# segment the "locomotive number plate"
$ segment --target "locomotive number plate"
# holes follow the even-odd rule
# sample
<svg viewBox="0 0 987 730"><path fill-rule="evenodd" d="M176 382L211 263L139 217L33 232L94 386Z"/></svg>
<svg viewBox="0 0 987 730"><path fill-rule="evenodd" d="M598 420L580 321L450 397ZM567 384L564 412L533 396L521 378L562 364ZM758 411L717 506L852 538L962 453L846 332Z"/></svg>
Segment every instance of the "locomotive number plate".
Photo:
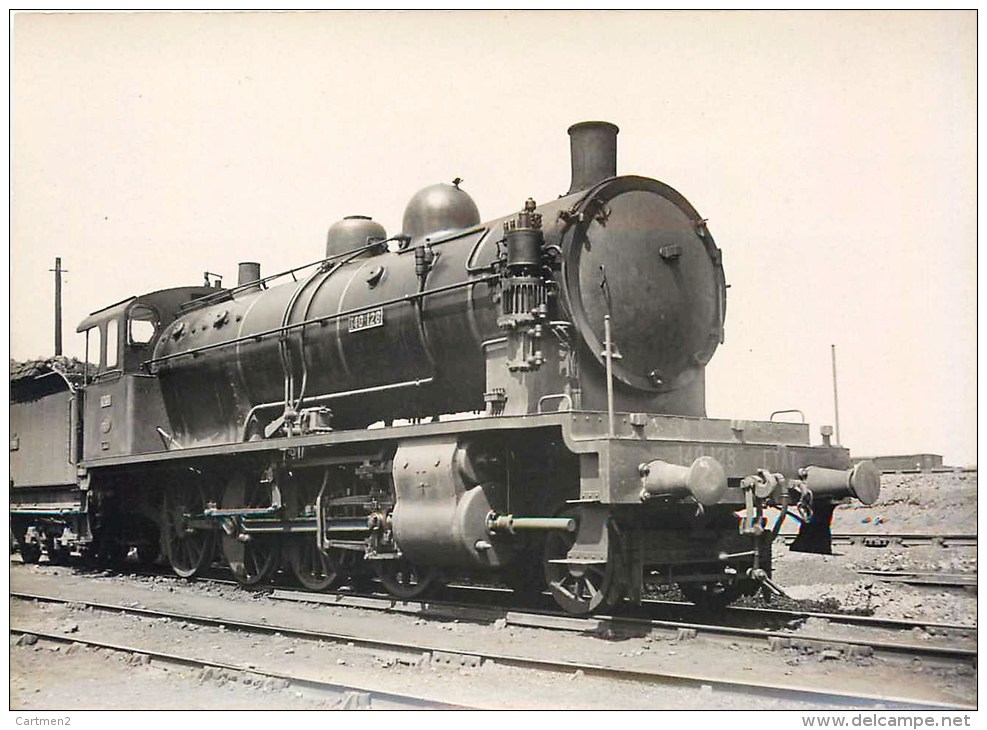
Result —
<svg viewBox="0 0 987 730"><path fill-rule="evenodd" d="M377 308L375 309L349 316L349 323L348 330L350 333L373 328L384 326L383 308Z"/></svg>

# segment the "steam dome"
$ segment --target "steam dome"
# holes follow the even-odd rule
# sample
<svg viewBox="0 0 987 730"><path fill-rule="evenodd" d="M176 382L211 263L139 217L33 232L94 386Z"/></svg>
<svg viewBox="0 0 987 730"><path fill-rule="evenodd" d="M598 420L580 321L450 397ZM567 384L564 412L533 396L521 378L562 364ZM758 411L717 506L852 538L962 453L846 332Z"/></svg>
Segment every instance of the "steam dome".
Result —
<svg viewBox="0 0 987 730"><path fill-rule="evenodd" d="M407 204L403 219L403 233L415 239L426 237L434 237L440 234L462 229L479 224L480 218L477 206L470 196L455 184L446 184L442 183L429 186L417 192Z"/></svg>
<svg viewBox="0 0 987 730"><path fill-rule="evenodd" d="M387 238L384 227L367 216L353 215L336 222L328 229L326 248L326 258L366 246L373 240L383 240Z"/></svg>

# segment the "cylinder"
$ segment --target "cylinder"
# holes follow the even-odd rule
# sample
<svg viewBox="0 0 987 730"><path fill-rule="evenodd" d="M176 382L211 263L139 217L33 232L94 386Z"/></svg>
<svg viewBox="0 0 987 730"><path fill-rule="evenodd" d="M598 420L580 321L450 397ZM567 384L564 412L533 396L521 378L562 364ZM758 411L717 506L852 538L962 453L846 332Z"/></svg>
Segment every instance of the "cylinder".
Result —
<svg viewBox="0 0 987 730"><path fill-rule="evenodd" d="M640 470L643 488L642 499L661 497L683 497L691 495L700 504L710 506L718 503L728 486L726 474L722 466L712 457L704 456L698 458L688 467L673 464L660 460L655 460L641 465Z"/></svg>
<svg viewBox="0 0 987 730"><path fill-rule="evenodd" d="M572 182L568 193L572 193L587 189L600 182L616 175L616 140L619 130L617 126L608 122L589 121L575 124L568 129L571 147Z"/></svg>
<svg viewBox="0 0 987 730"><path fill-rule="evenodd" d="M261 268L259 262L240 262L238 266L238 278L237 283L238 287L245 287L244 291L248 292L253 291L259 291L261 287L258 283L261 277Z"/></svg>

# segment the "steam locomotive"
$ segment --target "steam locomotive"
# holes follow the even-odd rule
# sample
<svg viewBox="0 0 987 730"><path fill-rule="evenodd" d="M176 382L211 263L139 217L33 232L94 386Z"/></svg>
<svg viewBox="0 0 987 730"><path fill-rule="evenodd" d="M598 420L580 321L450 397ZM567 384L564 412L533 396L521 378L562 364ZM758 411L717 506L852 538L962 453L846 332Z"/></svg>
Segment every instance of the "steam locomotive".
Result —
<svg viewBox="0 0 987 730"><path fill-rule="evenodd" d="M195 577L221 556L244 586L262 583L284 566L308 589L325 590L349 580L375 579L396 598L411 599L455 576L497 581L521 592L549 591L561 608L576 615L604 611L623 600L639 600L646 584L676 584L694 602L719 606L760 589L771 589L771 546L785 518L801 523L793 549L828 553L833 505L850 497L872 504L880 490L879 471L867 461L852 467L847 449L828 443L811 447L807 424L711 419L705 415L704 370L722 340L727 296L721 254L704 220L678 191L652 178L616 175L616 127L607 122L583 122L570 127L572 181L567 194L543 204L528 197L508 216L485 222L459 182L429 186L411 197L398 236L365 216L349 216L330 227L323 258L281 274L262 277L258 263L240 263L237 286L182 286L133 297L94 312L79 325L96 370L77 385L55 370L11 383L11 528L26 561L84 552L111 562L132 553L145 562L163 557L179 576Z"/></svg>

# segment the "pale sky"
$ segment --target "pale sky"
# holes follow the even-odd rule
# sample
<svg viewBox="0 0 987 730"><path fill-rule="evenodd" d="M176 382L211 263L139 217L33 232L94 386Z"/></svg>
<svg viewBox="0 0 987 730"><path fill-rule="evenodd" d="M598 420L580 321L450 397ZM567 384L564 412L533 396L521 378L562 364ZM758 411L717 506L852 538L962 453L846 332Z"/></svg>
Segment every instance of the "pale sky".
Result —
<svg viewBox="0 0 987 730"><path fill-rule="evenodd" d="M549 201L569 187L568 125L598 118L618 124L618 173L652 176L678 189L706 218L723 255L729 289L725 339L706 373L709 416L766 420L773 409L802 408L817 442L819 425L833 422L830 344L838 346L841 438L854 454L940 452L951 465L976 462L976 13L972 12L610 12L174 14L17 14L13 32L10 356L23 359L53 352L53 262L63 257L65 354L82 356L84 339L73 330L89 312L137 293L200 282L206 269L235 282L237 261L259 260L266 275L321 257L327 226L347 214L370 214L396 234L406 201L422 186L460 176L486 221L518 209L527 197Z"/></svg>

